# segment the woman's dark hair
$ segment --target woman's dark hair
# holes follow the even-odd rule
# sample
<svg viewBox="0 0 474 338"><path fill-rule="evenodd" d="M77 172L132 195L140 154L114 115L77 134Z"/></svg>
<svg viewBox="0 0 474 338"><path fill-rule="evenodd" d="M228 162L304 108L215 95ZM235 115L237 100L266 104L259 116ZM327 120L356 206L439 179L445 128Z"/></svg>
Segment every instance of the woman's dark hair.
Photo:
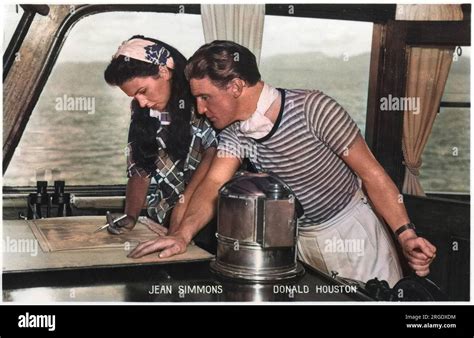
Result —
<svg viewBox="0 0 474 338"><path fill-rule="evenodd" d="M185 70L187 80L196 79L201 79L207 76L217 87L224 88L233 78L239 78L245 81L251 86L255 85L261 78L258 68L255 55L247 48L232 41L220 40L216 40L199 48L189 60Z"/></svg>
<svg viewBox="0 0 474 338"><path fill-rule="evenodd" d="M171 121L170 126L162 126L164 130L161 134L166 146L165 150L173 161L186 158L191 140L190 121L195 102L190 90L189 84L184 75L184 69L186 65L186 58L175 48L156 39L135 35L131 39L138 38L145 39L163 46L170 52L174 62L174 69L172 70L171 95L166 108L170 115ZM133 159L137 165L150 172L156 168L154 163L159 146L156 137L160 124L157 118L149 116L149 108L141 108L135 98L131 105L133 113L129 131L129 141L132 147ZM157 76L160 70L157 65L130 58L121 55L112 60L104 72L105 81L110 85L119 86L127 81L137 77Z"/></svg>

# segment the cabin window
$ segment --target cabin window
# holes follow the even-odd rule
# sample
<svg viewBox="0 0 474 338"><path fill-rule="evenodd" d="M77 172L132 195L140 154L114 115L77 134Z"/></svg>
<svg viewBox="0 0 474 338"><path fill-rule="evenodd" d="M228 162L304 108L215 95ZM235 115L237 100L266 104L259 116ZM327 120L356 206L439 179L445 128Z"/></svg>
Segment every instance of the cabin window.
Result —
<svg viewBox="0 0 474 338"><path fill-rule="evenodd" d="M3 36L3 53L5 52L18 25L23 15L23 9L18 5L2 5L4 12Z"/></svg>
<svg viewBox="0 0 474 338"><path fill-rule="evenodd" d="M275 16L266 15L265 19L260 66L263 80L275 86L292 89L316 89L321 90L338 101L349 113L364 134L365 130L371 45L373 23L307 18Z"/></svg>
<svg viewBox="0 0 474 338"><path fill-rule="evenodd" d="M443 96L441 101L440 110L435 120L431 134L422 157L423 163L420 172L420 179L422 186L427 193L463 193L468 194L470 190L470 171L469 167L470 161L470 47L461 47L462 52L460 56L455 53Z"/></svg>
<svg viewBox="0 0 474 338"><path fill-rule="evenodd" d="M171 44L188 57L205 42L200 15L185 14L130 12L113 12L91 15L79 21L71 30L60 52L56 63L35 107L19 144L4 177L4 186L34 186L37 180L52 180L63 179L69 185L110 185L126 183L126 158L125 154L130 116L129 106L131 99L118 88L108 86L103 79L104 71L121 42L137 34L159 39Z"/></svg>

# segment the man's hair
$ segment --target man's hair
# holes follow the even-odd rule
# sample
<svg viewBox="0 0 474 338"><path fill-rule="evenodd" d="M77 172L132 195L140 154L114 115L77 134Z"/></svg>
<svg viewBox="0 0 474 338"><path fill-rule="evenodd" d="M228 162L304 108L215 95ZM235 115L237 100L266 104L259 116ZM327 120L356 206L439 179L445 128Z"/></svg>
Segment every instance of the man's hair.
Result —
<svg viewBox="0 0 474 338"><path fill-rule="evenodd" d="M224 88L233 78L239 78L245 81L248 85L253 86L261 79L255 56L250 50L243 46L231 41L220 40L216 40L199 48L189 60L185 70L185 74L188 81L192 79L202 79L207 76L217 87Z"/></svg>

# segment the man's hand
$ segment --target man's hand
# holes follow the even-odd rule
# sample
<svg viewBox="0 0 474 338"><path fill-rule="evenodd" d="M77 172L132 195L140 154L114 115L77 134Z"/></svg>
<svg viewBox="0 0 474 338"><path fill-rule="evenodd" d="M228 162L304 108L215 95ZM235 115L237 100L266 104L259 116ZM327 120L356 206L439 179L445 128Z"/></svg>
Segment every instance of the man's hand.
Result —
<svg viewBox="0 0 474 338"><path fill-rule="evenodd" d="M169 236L161 237L141 243L126 256L132 258L139 258L144 256L155 252L160 251L159 256L161 258L165 258L170 257L174 255L180 254L185 252L189 241L179 234Z"/></svg>
<svg viewBox="0 0 474 338"><path fill-rule="evenodd" d="M433 260L436 256L436 247L424 238L420 237L419 238L413 230L406 230L399 236L399 240L404 254L408 261L409 266L414 270L417 275L423 277L429 274L429 266Z"/></svg>
<svg viewBox="0 0 474 338"><path fill-rule="evenodd" d="M173 229L168 230L168 236L158 238L140 244L127 256L130 258L139 258L154 252L160 251L159 258L165 258L185 252L188 245L192 239L204 226L210 222L215 212L217 201L219 188L228 181L230 180L240 165L240 159L230 156L215 156L213 160L212 164L204 179L200 183L194 192L180 224L173 226Z"/></svg>

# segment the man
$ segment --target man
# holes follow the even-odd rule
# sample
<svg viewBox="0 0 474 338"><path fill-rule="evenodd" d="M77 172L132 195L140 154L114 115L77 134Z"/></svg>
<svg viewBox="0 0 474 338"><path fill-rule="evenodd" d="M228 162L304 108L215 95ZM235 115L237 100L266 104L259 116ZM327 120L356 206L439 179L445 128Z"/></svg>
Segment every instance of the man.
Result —
<svg viewBox="0 0 474 338"><path fill-rule="evenodd" d="M198 112L207 116L215 128L224 130L220 133L218 151L205 178L195 191L183 218L176 231L168 236L140 244L128 255L135 258L161 250L160 257L166 257L184 252L195 234L210 221L215 213L218 189L230 179L238 169L243 158L247 157L258 170L271 171L284 180L293 190L303 207L305 214L299 220L298 256L303 261L325 272L337 271L340 276L366 281L375 277L387 280L392 287L402 276L396 253L389 235L372 210L361 188L362 183L378 213L382 216L396 235L410 266L420 277L429 274L429 266L435 256L436 248L425 239L417 236L405 210L397 188L370 152L355 123L338 103L319 91L293 90L277 90L261 81L255 57L248 49L230 41L215 41L201 47L189 60L186 71L193 95L197 98ZM360 250L350 250L354 248L360 245Z"/></svg>

